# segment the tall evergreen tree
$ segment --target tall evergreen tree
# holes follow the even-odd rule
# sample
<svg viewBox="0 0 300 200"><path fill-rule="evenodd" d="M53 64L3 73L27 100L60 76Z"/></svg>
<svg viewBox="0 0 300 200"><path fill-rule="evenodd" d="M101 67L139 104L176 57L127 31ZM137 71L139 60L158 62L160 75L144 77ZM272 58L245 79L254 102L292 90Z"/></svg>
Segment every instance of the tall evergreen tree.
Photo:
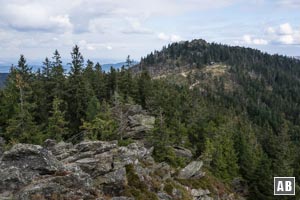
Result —
<svg viewBox="0 0 300 200"><path fill-rule="evenodd" d="M83 67L84 61L83 57L79 50L79 47L76 45L71 53L72 60L70 73L69 75L67 88L68 88L67 94L68 108L68 119L70 122L70 126L71 134L77 134L82 123L82 121L85 117L86 110L87 104L89 98L86 94L86 89L84 80L82 75L83 71Z"/></svg>
<svg viewBox="0 0 300 200"><path fill-rule="evenodd" d="M55 96L59 98L60 99L65 99L66 94L65 93L66 88L66 84L64 72L64 69L62 65L61 57L58 51L56 49L55 51L52 58L53 59L52 64L53 65L52 68L51 75L53 82L53 97Z"/></svg>
<svg viewBox="0 0 300 200"><path fill-rule="evenodd" d="M65 118L65 112L61 110L60 105L61 107L62 101L62 100L55 97L53 101L52 109L51 114L48 121L49 121L47 129L47 136L58 141L62 140L67 134L68 133L68 129L67 127L68 123Z"/></svg>

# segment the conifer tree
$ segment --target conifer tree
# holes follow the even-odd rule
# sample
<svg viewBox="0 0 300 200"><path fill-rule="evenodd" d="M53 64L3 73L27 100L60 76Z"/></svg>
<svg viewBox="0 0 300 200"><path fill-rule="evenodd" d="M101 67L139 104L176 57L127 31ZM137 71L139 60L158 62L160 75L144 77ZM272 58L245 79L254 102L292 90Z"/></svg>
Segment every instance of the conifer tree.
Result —
<svg viewBox="0 0 300 200"><path fill-rule="evenodd" d="M55 96L60 99L65 99L66 93L65 95L66 85L65 80L64 69L62 65L61 57L58 51L56 49L55 51L52 58L53 59L52 64L53 65L52 68L51 75L53 83L52 82L53 88L53 97Z"/></svg>
<svg viewBox="0 0 300 200"><path fill-rule="evenodd" d="M112 115L111 110L106 102L102 102L101 107L101 111L97 113L97 114L94 119L90 122L86 121L84 121L82 127L81 125L81 129L85 132L85 138L95 140L109 140L116 139L116 135L115 135L117 128L117 124L115 120L113 119Z"/></svg>
<svg viewBox="0 0 300 200"><path fill-rule="evenodd" d="M98 63L97 62L94 68L94 74L95 72L94 79L92 86L93 84L94 93L100 102L100 100L102 101L105 97L106 99L106 87L105 74L102 70L102 68L100 64Z"/></svg>
<svg viewBox="0 0 300 200"><path fill-rule="evenodd" d="M54 139L58 141L62 140L67 134L68 133L68 129L67 127L68 123L65 119L65 112L61 111L61 105L63 102L62 100L56 97L55 97L53 101L52 109L51 114L48 121L47 133L48 137Z"/></svg>
<svg viewBox="0 0 300 200"><path fill-rule="evenodd" d="M33 101L32 94L33 94L32 89L32 82L31 78L32 76L31 68L27 65L25 57L21 54L16 71L14 82L15 86L18 91L18 96L19 100L17 104L18 105L16 113L8 121L8 126L5 133L9 136L11 140L16 140L22 142L26 142L41 143L42 139L39 134L39 130L35 123L33 118L32 113L36 105Z"/></svg>
<svg viewBox="0 0 300 200"><path fill-rule="evenodd" d="M94 96L92 96L92 97L89 101L87 108L86 115L86 119L89 123L90 122L95 119L95 118L100 111L100 104L98 99Z"/></svg>
<svg viewBox="0 0 300 200"><path fill-rule="evenodd" d="M72 60L70 74L69 73L68 83L67 87L68 87L67 95L68 107L68 119L70 122L70 126L71 134L76 134L79 132L79 128L83 122L81 121L85 119L86 107L87 109L87 104L89 97L86 93L86 89L84 80L82 75L83 73L83 68L84 60L82 55L79 50L79 47L76 45L73 49L71 53Z"/></svg>

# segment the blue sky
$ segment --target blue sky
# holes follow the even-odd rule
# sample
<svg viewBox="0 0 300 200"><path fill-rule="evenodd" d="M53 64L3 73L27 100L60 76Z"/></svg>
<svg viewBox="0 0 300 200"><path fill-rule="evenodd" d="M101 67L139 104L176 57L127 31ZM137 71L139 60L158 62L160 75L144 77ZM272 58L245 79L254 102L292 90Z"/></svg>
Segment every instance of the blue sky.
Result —
<svg viewBox="0 0 300 200"><path fill-rule="evenodd" d="M107 63L122 61L129 55L136 60L150 52L172 42L202 38L208 41L256 48L271 53L277 53L292 56L300 56L300 0L255 0L251 1L241 0L155 0L148 1L134 0L44 0L0 0L0 65L16 63L20 54L24 54L29 63L41 63L46 56L50 57L57 48L65 61L69 59L72 46L78 43L85 58Z"/></svg>

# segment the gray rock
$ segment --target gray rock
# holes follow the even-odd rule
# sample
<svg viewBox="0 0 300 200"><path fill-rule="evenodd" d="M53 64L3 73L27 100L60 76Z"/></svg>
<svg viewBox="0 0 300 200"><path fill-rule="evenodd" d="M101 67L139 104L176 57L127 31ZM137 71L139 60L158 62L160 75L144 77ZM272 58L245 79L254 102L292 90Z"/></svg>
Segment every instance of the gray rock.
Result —
<svg viewBox="0 0 300 200"><path fill-rule="evenodd" d="M113 162L114 168L119 168L129 164L136 164L139 162L139 158L141 160L145 159L151 155L153 151L153 148L149 149L145 148L142 144L136 143L132 143L125 147L119 147L114 155L114 164Z"/></svg>
<svg viewBox="0 0 300 200"><path fill-rule="evenodd" d="M76 149L81 152L90 151L95 151L97 153L102 153L110 150L117 147L118 142L116 141L107 142L105 141L83 141L75 146Z"/></svg>
<svg viewBox="0 0 300 200"><path fill-rule="evenodd" d="M162 163L156 164L155 169L156 174L159 175L162 180L166 180L170 178L171 178L171 174L173 171L169 165L167 163L163 162Z"/></svg>
<svg viewBox="0 0 300 200"><path fill-rule="evenodd" d="M95 183L101 185L103 193L106 194L114 196L120 196L124 190L127 182L126 171L125 167L124 167L108 173L102 176L98 176L96 179Z"/></svg>
<svg viewBox="0 0 300 200"><path fill-rule="evenodd" d="M196 178L200 178L204 176L205 174L205 173L201 171L202 165L203 167L203 162L201 161L193 161L190 163L184 168L179 172L178 178L185 179Z"/></svg>
<svg viewBox="0 0 300 200"><path fill-rule="evenodd" d="M177 199L182 199L182 193L179 189L173 188L172 192L172 196L176 198Z"/></svg>
<svg viewBox="0 0 300 200"><path fill-rule="evenodd" d="M16 191L20 188L27 184L29 182L28 178L24 177L21 170L18 168L13 166L5 168L1 169L0 170L0 181L1 179L0 186L0 197L4 196L8 196L12 195L14 191Z"/></svg>
<svg viewBox="0 0 300 200"><path fill-rule="evenodd" d="M158 192L157 195L159 199L160 200L172 200L173 198L169 195L163 192Z"/></svg>
<svg viewBox="0 0 300 200"><path fill-rule="evenodd" d="M64 176L56 176L48 178L35 181L26 187L25 187L18 192L16 196L18 200L44 199L97 199L98 195L97 191L91 187L91 180L88 175L84 174L79 174L74 173Z"/></svg>
<svg viewBox="0 0 300 200"><path fill-rule="evenodd" d="M9 151L5 152L1 158L0 163L0 193L4 193L8 191L13 192L28 184L33 180L45 175L53 175L58 171L63 169L63 167L54 156L50 152L38 145L22 144L18 144L14 146Z"/></svg>
<svg viewBox="0 0 300 200"><path fill-rule="evenodd" d="M110 200L135 200L135 198L131 197L124 197L120 196L122 197L114 197Z"/></svg>
<svg viewBox="0 0 300 200"><path fill-rule="evenodd" d="M58 160L62 160L75 154L78 153L78 150L73 147L75 146L71 143L67 143L62 141L58 143L53 146L51 146L51 140L46 148L52 152L56 157ZM44 145L46 145L45 143Z"/></svg>
<svg viewBox="0 0 300 200"><path fill-rule="evenodd" d="M191 191L191 195L194 197L200 197L210 194L210 192L207 188L206 190L200 189L192 189Z"/></svg>
<svg viewBox="0 0 300 200"><path fill-rule="evenodd" d="M206 195L198 198L194 198L194 200L213 200L215 199Z"/></svg>
<svg viewBox="0 0 300 200"><path fill-rule="evenodd" d="M141 113L143 114L147 113L142 109L142 106L140 105L129 105L129 106L127 110L128 115L130 116Z"/></svg>
<svg viewBox="0 0 300 200"><path fill-rule="evenodd" d="M173 149L175 153L175 154L177 157L181 157L189 160L192 159L193 155L191 151L190 150L183 147L178 146L174 146Z"/></svg>
<svg viewBox="0 0 300 200"><path fill-rule="evenodd" d="M123 185L127 182L126 175L126 171L125 167L118 169L114 171L107 173L104 175L100 177L98 177L97 182L99 184L119 184Z"/></svg>
<svg viewBox="0 0 300 200"><path fill-rule="evenodd" d="M56 144L57 144L56 141L57 140L50 139L46 139L44 142L43 147L49 150L53 150Z"/></svg>
<svg viewBox="0 0 300 200"><path fill-rule="evenodd" d="M126 129L127 133L125 134L125 138L127 138L142 139L145 135L145 133L154 128L155 118L155 117L143 114L136 114L132 116L128 116L128 122L129 126Z"/></svg>
<svg viewBox="0 0 300 200"><path fill-rule="evenodd" d="M157 194L158 198L163 200L176 199L183 199L183 192L179 189L173 188L171 196L163 192L165 185L168 180L175 181L172 176L175 174L175 170L165 163L156 163L151 156L154 148L146 148L142 142L138 142L132 143L125 147L119 147L116 141L109 142L99 141L85 141L75 145L69 143L61 142L57 143L53 140L46 140L43 147L37 145L21 144L15 145L11 150L4 152L0 160L0 199L19 199L23 200L36 199L84 199L88 200L97 199L105 199L109 197L116 200L133 200L134 198L121 196L132 192L124 189L133 189L127 179L126 172L126 165L132 164L135 172L141 182L146 184L147 188L150 191ZM193 161L179 172L178 178L186 179L195 178L199 178L205 174L200 170L203 164L201 161ZM198 189L187 189L195 199L212 200L208 195L210 191ZM176 147L180 155L188 157L190 156L185 149ZM220 199L233 199L232 195L225 194ZM134 112L140 112L139 108L135 108ZM142 115L148 115L144 111ZM142 113L134 113L139 115Z"/></svg>
<svg viewBox="0 0 300 200"><path fill-rule="evenodd" d="M47 174L52 174L56 171L62 168L62 166L58 161L52 154L51 152L50 152L38 145L24 144L18 144L14 146L13 146L11 150L4 153L1 159L1 163L0 168L6 167L15 166L21 169L26 170L33 170L42 175Z"/></svg>
<svg viewBox="0 0 300 200"><path fill-rule="evenodd" d="M146 133L154 127L155 119L154 117L149 115L140 105L132 105L126 104L126 105L119 106L121 105L116 105L112 110L112 112L114 116L122 124L122 137L126 139L126 138L139 139L137 140L143 139Z"/></svg>

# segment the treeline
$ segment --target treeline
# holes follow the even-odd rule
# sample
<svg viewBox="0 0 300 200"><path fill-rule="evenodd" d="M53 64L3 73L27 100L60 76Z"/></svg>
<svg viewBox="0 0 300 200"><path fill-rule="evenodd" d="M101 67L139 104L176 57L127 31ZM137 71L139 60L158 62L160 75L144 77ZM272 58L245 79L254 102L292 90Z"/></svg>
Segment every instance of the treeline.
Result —
<svg viewBox="0 0 300 200"><path fill-rule="evenodd" d="M90 59L85 63L78 46L75 46L71 53L70 72L66 73L62 65L61 57L58 51L55 51L51 59L47 58L43 63L43 67L34 73L31 68L26 62L25 56L21 55L17 66L12 66L4 88L0 92L0 130L1 136L12 143L20 142L41 143L44 139L49 138L60 140L65 140L69 139L83 131L98 132L93 130L99 128L112 131L111 136L115 131L117 126L113 119L111 112L111 107L116 104L132 103L135 102L143 105L143 86L139 87L145 79L133 78L129 70L126 70L132 62L128 56L127 63L128 66L124 66L119 70L112 68L109 73L104 72L99 63L94 64ZM99 134L93 138L104 137Z"/></svg>

